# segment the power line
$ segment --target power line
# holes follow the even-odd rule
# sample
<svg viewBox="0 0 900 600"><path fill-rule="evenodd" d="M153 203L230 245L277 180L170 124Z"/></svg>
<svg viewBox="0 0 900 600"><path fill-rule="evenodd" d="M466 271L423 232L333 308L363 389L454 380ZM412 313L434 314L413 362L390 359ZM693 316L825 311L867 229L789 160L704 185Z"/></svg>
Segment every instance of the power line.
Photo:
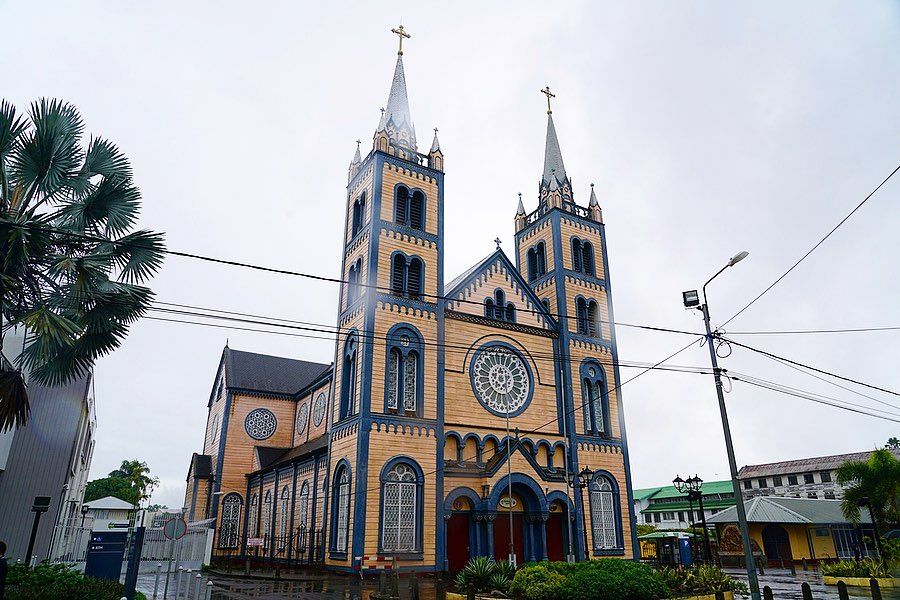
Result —
<svg viewBox="0 0 900 600"><path fill-rule="evenodd" d="M719 338L729 343L737 346L777 360L782 361L826 375L852 383L880 391L900 397L900 393L884 388L866 383L830 372L779 356L769 352L762 350L719 336Z"/></svg>
<svg viewBox="0 0 900 600"><path fill-rule="evenodd" d="M855 328L833 329L799 330L765 331L740 331L736 332L732 331L726 332L722 332L731 335L784 335L807 334L821 334L844 333L876 332L900 330L900 326L885 326L883 327L873 327Z"/></svg>
<svg viewBox="0 0 900 600"><path fill-rule="evenodd" d="M723 327L729 323L745 311L775 286L789 274L824 242L854 214L888 181L900 170L899 164L883 181L858 204L833 228L808 251L771 284L726 321L719 328Z"/></svg>

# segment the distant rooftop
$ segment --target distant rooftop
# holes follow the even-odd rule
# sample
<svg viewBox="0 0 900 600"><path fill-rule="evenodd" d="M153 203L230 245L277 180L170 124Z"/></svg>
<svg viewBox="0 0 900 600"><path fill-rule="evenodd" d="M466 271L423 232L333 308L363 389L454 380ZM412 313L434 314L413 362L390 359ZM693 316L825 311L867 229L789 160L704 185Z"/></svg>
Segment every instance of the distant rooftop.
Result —
<svg viewBox="0 0 900 600"><path fill-rule="evenodd" d="M745 502L748 523L787 523L810 524L841 524L850 522L843 516L840 506L842 501L802 498L793 498L769 496L759 496ZM737 522L736 507L731 507L708 518L707 522L711 524ZM871 520L867 509L862 508L860 518L861 523L867 523Z"/></svg>
<svg viewBox="0 0 900 600"><path fill-rule="evenodd" d="M231 349L226 347L224 354L226 379L226 385L231 388L236 388L249 391L266 392L288 395L294 394L302 390L331 369L332 365Z"/></svg>
<svg viewBox="0 0 900 600"><path fill-rule="evenodd" d="M768 476L794 474L826 470L835 470L847 461L867 461L873 451L859 452L793 460L745 466L740 469L737 477L745 479ZM900 450L892 450L895 456L900 457Z"/></svg>
<svg viewBox="0 0 900 600"><path fill-rule="evenodd" d="M99 499L83 503L93 510L133 510L135 506L128 502L112 496L109 496Z"/></svg>

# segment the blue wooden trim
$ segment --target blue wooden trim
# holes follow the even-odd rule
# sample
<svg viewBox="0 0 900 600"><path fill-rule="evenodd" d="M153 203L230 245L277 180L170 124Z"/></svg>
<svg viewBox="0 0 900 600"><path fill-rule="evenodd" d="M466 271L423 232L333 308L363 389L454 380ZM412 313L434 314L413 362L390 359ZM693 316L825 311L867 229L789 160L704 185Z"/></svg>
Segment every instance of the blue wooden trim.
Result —
<svg viewBox="0 0 900 600"><path fill-rule="evenodd" d="M391 327L385 336L386 341L384 346L385 358L385 365L383 403L382 412L389 414L388 402L390 393L390 354L395 348L406 359L410 352L416 352L418 357L416 372L416 399L415 416L420 417L424 416L424 375L426 368L426 360L423 337L417 327L409 323L403 322L398 322ZM406 412L403 406L403 391L405 387L405 374L398 365L398 395L396 411L398 416L406 416ZM398 339L405 334L409 335L410 343L408 347L403 347Z"/></svg>
<svg viewBox="0 0 900 600"><path fill-rule="evenodd" d="M501 341L493 341L482 345L476 350L469 364L469 373L470 381L474 381L475 375L474 370L474 366L480 354L495 347L501 347L505 348L517 356L525 367L528 375L529 388L527 398L522 406L508 414L509 418L513 418L521 414L529 407L533 397L535 385L535 376L529 363L516 348L509 344ZM484 409L494 415L505 418L507 414L495 410L488 406L487 402L483 399L475 386L472 386L474 394L482 405Z"/></svg>
<svg viewBox="0 0 900 600"><path fill-rule="evenodd" d="M593 413L593 407L588 404L585 396L583 382L582 385L582 402L584 406L582 411L584 419L584 430L585 434L593 434L599 436L607 436L611 435L611 427L609 401L609 392L608 379L604 367L598 360L591 358L583 359L579 368L579 377L582 382L586 379L596 382L600 382L601 393L602 427L602 431L596 431L594 423L590 422L590 417ZM591 377L588 371L591 367L599 371L599 375Z"/></svg>
<svg viewBox="0 0 900 600"><path fill-rule="evenodd" d="M408 282L409 264L412 259L418 259L422 267L421 278L420 283L422 287L421 294L423 297L427 297L425 288L426 270L426 263L425 259L417 254L408 254L399 250L395 250L390 255L389 266L390 264L390 286L393 290L393 268L395 256L399 255L404 257L405 265L403 276L403 295L408 294ZM392 297L398 297L392 294L388 295Z"/></svg>
<svg viewBox="0 0 900 600"><path fill-rule="evenodd" d="M378 513L378 554L385 554L390 553L397 554L422 553L424 548L424 484L425 480L424 473L416 460L408 455L397 455L386 461L381 470L379 478L380 483ZM416 513L415 517L416 549L409 552L400 552L396 550L383 548L384 488L387 476L392 468L401 463L411 466L416 474Z"/></svg>
<svg viewBox="0 0 900 600"><path fill-rule="evenodd" d="M467 498L470 502L472 506L472 510L475 511L482 509L483 500L475 491L468 487L464 486L454 488L451 492L449 492L443 502L443 507L446 512L452 512L452 508L453 504L458 498L463 497Z"/></svg>
<svg viewBox="0 0 900 600"><path fill-rule="evenodd" d="M639 560L640 556L636 525L637 521L634 512L633 486L631 478L630 465L621 387L617 391L617 402L619 429L623 455L625 479L632 543L632 552L634 560ZM610 286L607 282L607 299L610 331L615 381L613 387L618 386L620 381L619 364L617 349L615 322L612 298L612 291ZM601 224L600 228L601 234L601 244L605 276L608 283L610 276L605 231L605 226Z"/></svg>
<svg viewBox="0 0 900 600"><path fill-rule="evenodd" d="M569 269L567 269L561 266L561 270L563 271L564 275L603 287L605 290L607 287L607 280L596 276L587 275L583 273Z"/></svg>
<svg viewBox="0 0 900 600"><path fill-rule="evenodd" d="M219 447L217 465L215 476L214 487L213 493L221 490L222 473L224 466L224 457L226 444L226 440L231 413L231 408L233 399L232 395L233 393L229 388L226 393L225 408L222 420L222 429L219 438ZM213 494L213 498L209 517L217 520L218 512L218 496Z"/></svg>
<svg viewBox="0 0 900 600"><path fill-rule="evenodd" d="M536 501L538 506L530 506L531 511L539 511L543 514L548 514L548 504L543 491L539 485L530 477L522 473L513 472L511 475L504 475L497 483L492 486L491 494L485 504L487 509L496 511L497 509L500 497L508 491L509 487L509 481L511 480L514 490L517 485L523 486L533 493L532 498L523 497L523 500Z"/></svg>
<svg viewBox="0 0 900 600"><path fill-rule="evenodd" d="M436 522L446 524L443 505L440 501L444 493L444 445L443 441L445 401L445 319L444 314L447 302L443 299L444 283L443 247L444 208L443 172L437 176L437 212L438 216L437 277L438 307L437 322L438 328L437 332L438 342L436 368L437 385L436 412L437 416L436 445L435 500ZM438 526L436 530L435 545L435 570L447 571L446 550L446 526Z"/></svg>
<svg viewBox="0 0 900 600"><path fill-rule="evenodd" d="M341 554L346 555L348 549L341 550L336 547L337 541L337 522L336 522L339 500L338 491L338 478L344 469L348 473L349 497L352 498L354 489L353 480L353 471L347 459L341 459L337 464L330 476L332 483L330 487L333 492L330 499L332 512L328 548L332 558ZM348 528L347 544L351 544L352 532ZM349 512L350 508L348 505L348 527L350 526L349 519ZM353 529L357 529L355 520L353 523Z"/></svg>
<svg viewBox="0 0 900 600"><path fill-rule="evenodd" d="M435 244L440 244L441 240L441 236L430 233L422 229L417 229L407 226L399 224L394 221L388 221L383 219L379 219L379 229L384 229L422 239Z"/></svg>

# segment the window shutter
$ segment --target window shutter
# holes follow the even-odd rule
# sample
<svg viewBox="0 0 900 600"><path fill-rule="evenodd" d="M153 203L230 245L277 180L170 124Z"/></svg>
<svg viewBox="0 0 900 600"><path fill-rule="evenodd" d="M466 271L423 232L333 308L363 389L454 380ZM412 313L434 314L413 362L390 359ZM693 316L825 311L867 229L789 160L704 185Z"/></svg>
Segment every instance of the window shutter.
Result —
<svg viewBox="0 0 900 600"><path fill-rule="evenodd" d="M402 225L409 225L409 190L405 187L402 186L397 189L395 200L395 223Z"/></svg>
<svg viewBox="0 0 900 600"><path fill-rule="evenodd" d="M580 273L583 269L582 262L583 257L581 249L581 242L577 239L572 239L572 252L573 270Z"/></svg>
<svg viewBox="0 0 900 600"><path fill-rule="evenodd" d="M404 291L404 283L406 268L406 260L403 255L397 254L393 259L391 280L392 282L392 293L396 295L402 295Z"/></svg>
<svg viewBox="0 0 900 600"><path fill-rule="evenodd" d="M528 264L529 281L534 281L538 276L538 264L537 255L534 249L529 249L527 254Z"/></svg>
<svg viewBox="0 0 900 600"><path fill-rule="evenodd" d="M414 192L409 203L409 226L412 228L421 230L423 228L424 218L424 195L420 192Z"/></svg>
<svg viewBox="0 0 900 600"><path fill-rule="evenodd" d="M410 298L419 299L422 293L422 262L418 259L414 259L410 261L408 268L407 282L407 291Z"/></svg>
<svg viewBox="0 0 900 600"><path fill-rule="evenodd" d="M594 267L594 261L592 245L586 241L582 246L583 260L583 264L584 274L593 275L595 274Z"/></svg>
<svg viewBox="0 0 900 600"><path fill-rule="evenodd" d="M545 247L543 243L539 243L537 249L537 272L538 276L543 276L546 272L546 264Z"/></svg>

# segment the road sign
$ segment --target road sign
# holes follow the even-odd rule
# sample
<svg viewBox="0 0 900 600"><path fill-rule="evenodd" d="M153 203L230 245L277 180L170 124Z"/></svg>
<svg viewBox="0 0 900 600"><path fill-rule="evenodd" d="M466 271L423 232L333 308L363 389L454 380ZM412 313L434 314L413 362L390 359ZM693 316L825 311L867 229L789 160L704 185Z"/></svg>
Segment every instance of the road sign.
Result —
<svg viewBox="0 0 900 600"><path fill-rule="evenodd" d="M187 532L187 526L184 520L180 516L166 521L163 528L163 533L166 538L172 540L177 540L182 538Z"/></svg>

